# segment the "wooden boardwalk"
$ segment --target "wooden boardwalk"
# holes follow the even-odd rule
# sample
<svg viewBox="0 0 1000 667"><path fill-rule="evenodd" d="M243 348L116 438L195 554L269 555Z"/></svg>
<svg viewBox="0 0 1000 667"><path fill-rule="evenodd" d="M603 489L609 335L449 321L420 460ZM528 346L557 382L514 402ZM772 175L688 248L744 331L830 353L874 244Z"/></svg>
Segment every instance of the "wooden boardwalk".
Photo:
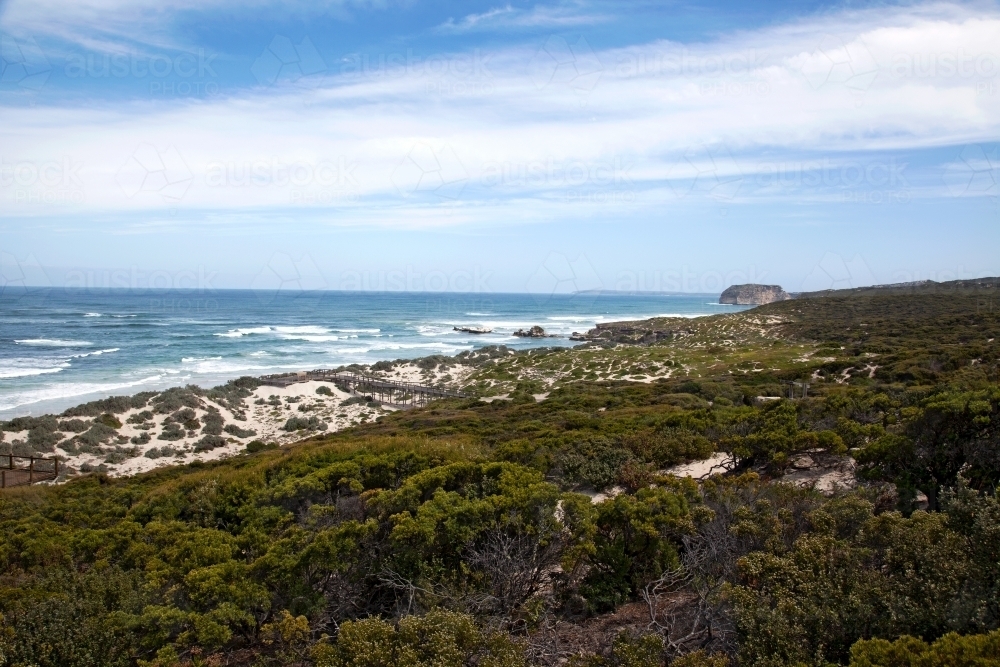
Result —
<svg viewBox="0 0 1000 667"><path fill-rule="evenodd" d="M10 455L0 455L0 478L0 488L28 485L43 481L57 479L59 472L59 460L55 458L33 457L26 457ZM22 462L27 462L26 466L17 464L18 459Z"/></svg>
<svg viewBox="0 0 1000 667"><path fill-rule="evenodd" d="M472 398L465 393L411 383L384 379L357 373L326 370L281 374L264 376L260 378L264 385L286 387L296 383L313 380L330 382L355 395L368 396L374 401L397 407L416 407L425 405L431 401L444 398Z"/></svg>

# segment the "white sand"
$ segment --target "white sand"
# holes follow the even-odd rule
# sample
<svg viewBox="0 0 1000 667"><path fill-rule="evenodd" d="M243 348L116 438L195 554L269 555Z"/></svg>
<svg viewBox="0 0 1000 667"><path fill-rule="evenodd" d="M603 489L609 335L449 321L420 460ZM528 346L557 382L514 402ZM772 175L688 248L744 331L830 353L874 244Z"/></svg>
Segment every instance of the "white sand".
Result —
<svg viewBox="0 0 1000 667"><path fill-rule="evenodd" d="M227 445L210 450L195 453L194 446L204 435L199 427L196 433L173 441L162 440L157 437L163 432L165 415L155 413L148 430L126 422L130 417L151 407L132 409L116 416L124 425L118 429L119 436L129 439L148 432L152 440L143 444L113 442L101 446L105 453L97 454L85 453L71 454L57 447L54 454L65 458L65 465L77 471L86 463L95 469L103 464L111 476L128 476L164 466L201 461L219 460L244 452L247 444L253 440L282 445L291 443L319 433L337 431L361 423L373 421L379 416L395 409L390 407L369 407L363 404L340 406L351 395L336 388L332 383L309 381L282 387L260 386L244 401L246 421L238 420L230 410L206 398L201 397L202 407L193 409L202 425L210 407L217 409L227 425L233 424L241 429L256 431L252 436L240 437L224 432L221 436L227 440ZM326 431L308 431L286 432L282 428L290 417L308 418L313 416L328 425ZM138 453L117 464L106 463L105 459L116 446L129 453ZM27 430L17 433L5 432L4 442L27 441ZM176 454L151 458L145 455L149 450L174 449ZM320 395L315 392L320 385L329 388L333 395ZM280 404L276 406L270 403L271 397L277 397ZM304 405L309 410L299 410ZM68 438L75 434L65 433Z"/></svg>

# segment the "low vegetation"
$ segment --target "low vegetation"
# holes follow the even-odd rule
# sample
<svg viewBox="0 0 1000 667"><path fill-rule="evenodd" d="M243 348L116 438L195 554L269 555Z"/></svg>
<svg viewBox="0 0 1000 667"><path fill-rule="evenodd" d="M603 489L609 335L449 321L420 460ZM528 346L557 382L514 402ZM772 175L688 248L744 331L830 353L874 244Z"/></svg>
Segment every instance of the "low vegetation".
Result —
<svg viewBox="0 0 1000 667"><path fill-rule="evenodd" d="M961 284L940 293L927 289L833 293L685 323L688 329L675 337L640 335L632 342L597 340L579 349L484 353L476 359L470 386L487 388L501 400L451 400L389 414L344 432L324 433L316 417L292 417L285 427L306 439L283 449L256 439L242 456L115 479L95 473L59 486L9 489L0 498L0 659L11 665L169 665L460 666L725 667L731 665L971 666L997 664L1000 618L1000 376L997 311L986 308L995 286ZM3 424L6 431L72 432L77 446L103 446L102 415L122 414L106 403L78 412L73 429L34 421ZM828 488L793 482L802 458L850 463L853 474ZM177 391L145 408L186 430L192 392ZM713 456L719 468L705 480L677 477L671 467ZM227 437L204 415L199 426L206 447ZM635 324L659 332L663 321ZM249 379L224 395L240 396Z"/></svg>

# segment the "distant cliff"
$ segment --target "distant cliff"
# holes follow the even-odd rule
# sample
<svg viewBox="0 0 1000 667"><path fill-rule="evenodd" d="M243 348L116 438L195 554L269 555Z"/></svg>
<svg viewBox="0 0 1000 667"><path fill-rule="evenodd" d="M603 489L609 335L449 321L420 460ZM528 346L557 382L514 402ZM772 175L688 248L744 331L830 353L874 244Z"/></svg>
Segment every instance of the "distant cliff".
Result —
<svg viewBox="0 0 1000 667"><path fill-rule="evenodd" d="M719 303L733 305L761 305L793 298L779 286L774 285L746 284L742 285L734 285L728 288L720 295Z"/></svg>

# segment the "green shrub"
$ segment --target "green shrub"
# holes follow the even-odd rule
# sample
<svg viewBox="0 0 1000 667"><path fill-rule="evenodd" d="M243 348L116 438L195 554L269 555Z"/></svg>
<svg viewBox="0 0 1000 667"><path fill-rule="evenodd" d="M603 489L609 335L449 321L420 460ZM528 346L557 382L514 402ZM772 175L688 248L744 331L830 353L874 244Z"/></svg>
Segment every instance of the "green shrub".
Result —
<svg viewBox="0 0 1000 667"><path fill-rule="evenodd" d="M183 439L186 435L184 428L179 424L175 422L169 422L164 425L163 431L158 436L158 440L173 441Z"/></svg>
<svg viewBox="0 0 1000 667"><path fill-rule="evenodd" d="M247 444L246 449L247 453L255 453L261 451L272 449L276 449L278 445L274 443L266 443L260 440L254 440Z"/></svg>
<svg viewBox="0 0 1000 667"><path fill-rule="evenodd" d="M244 438L251 437L256 435L256 431L252 429L244 429L234 424L225 425L224 431L238 438Z"/></svg>
<svg viewBox="0 0 1000 667"><path fill-rule="evenodd" d="M404 616L396 627L378 617L342 623L335 645L321 644L314 648L312 656L316 667L425 667L464 667L468 665L480 665L484 667L525 667L526 663L519 647L505 635L487 633L479 629L469 615L437 610L423 616Z"/></svg>
<svg viewBox="0 0 1000 667"><path fill-rule="evenodd" d="M1000 667L1000 630L986 634L961 636L956 633L948 633L930 644L917 638L905 636L891 642L884 639L861 640L853 645L850 652L850 667Z"/></svg>

